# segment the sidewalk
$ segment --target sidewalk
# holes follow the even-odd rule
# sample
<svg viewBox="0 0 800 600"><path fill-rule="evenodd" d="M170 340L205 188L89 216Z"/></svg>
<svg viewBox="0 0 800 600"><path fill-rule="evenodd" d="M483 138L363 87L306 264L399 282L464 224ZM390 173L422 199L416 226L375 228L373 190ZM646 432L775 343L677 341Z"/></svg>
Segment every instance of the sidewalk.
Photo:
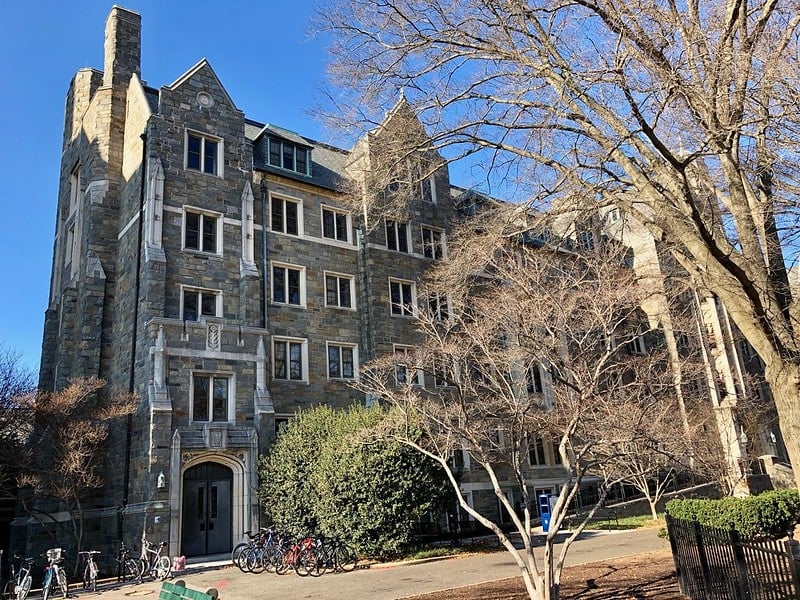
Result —
<svg viewBox="0 0 800 600"><path fill-rule="evenodd" d="M300 578L293 574L279 576L272 573L251 574L242 572L231 565L229 559L191 564L173 578L184 580L190 588L205 591L209 588L217 588L221 600L260 600L270 597L286 599L316 598L334 600L391 600L501 579L519 575L519 569L507 552L499 550L491 553L467 555L431 560L396 563L380 563L349 573ZM567 566L644 553L668 547L668 542L657 537L657 529L624 531L587 531L571 546L566 562ZM104 600L119 600L141 597L157 598L161 582L147 582L141 585L129 584L110 587L98 586L98 594L80 592L77 597L100 597ZM537 560L543 560L543 549L537 546L535 553Z"/></svg>

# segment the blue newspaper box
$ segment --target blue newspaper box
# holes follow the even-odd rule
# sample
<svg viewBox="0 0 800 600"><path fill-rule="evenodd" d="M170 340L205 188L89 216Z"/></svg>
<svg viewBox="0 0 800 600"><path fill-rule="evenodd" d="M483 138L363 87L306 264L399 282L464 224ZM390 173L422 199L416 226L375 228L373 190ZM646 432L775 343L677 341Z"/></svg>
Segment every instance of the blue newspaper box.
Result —
<svg viewBox="0 0 800 600"><path fill-rule="evenodd" d="M539 505L539 510L543 533L548 533L551 519L552 510L557 500L558 496L553 494L542 494L538 497Z"/></svg>

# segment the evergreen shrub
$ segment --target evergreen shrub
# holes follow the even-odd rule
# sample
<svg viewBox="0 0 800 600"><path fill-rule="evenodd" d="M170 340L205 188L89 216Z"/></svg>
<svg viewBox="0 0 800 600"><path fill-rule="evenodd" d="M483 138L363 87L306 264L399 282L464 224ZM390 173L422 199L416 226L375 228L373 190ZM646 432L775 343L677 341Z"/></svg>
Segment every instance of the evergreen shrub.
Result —
<svg viewBox="0 0 800 600"><path fill-rule="evenodd" d="M266 456L261 458L259 498L266 513L276 526L297 535L316 533L343 539L361 554L383 558L397 557L411 546L419 517L429 510L435 510L455 502L450 484L438 463L405 445L381 435L383 421L390 414L386 409L354 406L346 410L336 410L322 405L299 413L284 429Z"/></svg>
<svg viewBox="0 0 800 600"><path fill-rule="evenodd" d="M800 497L797 490L779 490L765 492L757 496L724 498L719 500L701 499L672 499L666 505L666 512L673 518L690 521L695 520L704 525L725 529L733 527L745 538L781 538L800 520Z"/></svg>

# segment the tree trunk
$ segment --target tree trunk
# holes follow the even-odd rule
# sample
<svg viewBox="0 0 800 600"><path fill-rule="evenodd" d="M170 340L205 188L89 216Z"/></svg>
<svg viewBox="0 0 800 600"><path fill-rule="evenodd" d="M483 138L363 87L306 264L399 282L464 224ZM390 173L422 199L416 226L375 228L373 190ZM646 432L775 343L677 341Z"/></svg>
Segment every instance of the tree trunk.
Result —
<svg viewBox="0 0 800 600"><path fill-rule="evenodd" d="M798 391L798 382L800 382L800 365L794 364L788 359L774 361L766 365L765 376L770 386L779 417L780 428L789 459L792 465L796 487L800 490L800 399Z"/></svg>

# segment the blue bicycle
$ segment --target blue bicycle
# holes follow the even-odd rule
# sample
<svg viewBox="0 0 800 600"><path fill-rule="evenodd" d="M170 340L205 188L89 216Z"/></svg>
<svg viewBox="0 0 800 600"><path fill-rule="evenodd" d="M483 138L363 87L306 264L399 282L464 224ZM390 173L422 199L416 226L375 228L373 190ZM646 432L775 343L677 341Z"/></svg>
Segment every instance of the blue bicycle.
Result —
<svg viewBox="0 0 800 600"><path fill-rule="evenodd" d="M68 584L65 570L59 565L62 561L62 548L55 548L47 551L45 555L49 564L45 570L43 584L43 593L42 600L48 600L56 589L60 589L64 598L68 598Z"/></svg>

